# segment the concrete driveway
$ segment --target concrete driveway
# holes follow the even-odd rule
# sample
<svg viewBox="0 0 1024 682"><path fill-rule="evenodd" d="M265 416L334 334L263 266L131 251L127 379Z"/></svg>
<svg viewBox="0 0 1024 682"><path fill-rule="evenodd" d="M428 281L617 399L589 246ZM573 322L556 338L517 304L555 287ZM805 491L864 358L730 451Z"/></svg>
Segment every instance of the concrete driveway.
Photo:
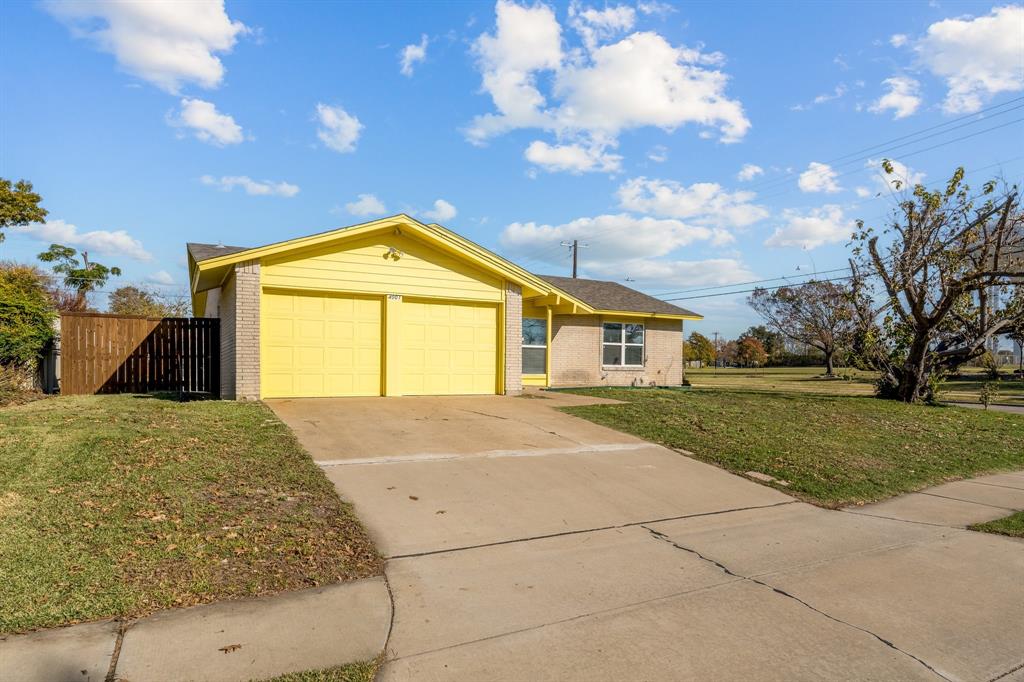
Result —
<svg viewBox="0 0 1024 682"><path fill-rule="evenodd" d="M309 400L269 401L356 509L385 555L395 615L382 676L385 680L452 680L871 679L1024 680L1024 542L947 527L822 510L678 453L558 412L551 407L585 399L561 394L553 399L488 397Z"/></svg>

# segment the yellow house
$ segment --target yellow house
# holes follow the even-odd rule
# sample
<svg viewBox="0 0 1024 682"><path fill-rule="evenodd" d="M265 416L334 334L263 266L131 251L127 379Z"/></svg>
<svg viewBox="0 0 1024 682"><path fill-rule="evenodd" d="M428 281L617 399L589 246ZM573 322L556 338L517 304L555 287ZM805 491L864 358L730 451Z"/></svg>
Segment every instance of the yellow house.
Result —
<svg viewBox="0 0 1024 682"><path fill-rule="evenodd" d="M682 321L700 316L613 282L535 275L437 224L423 224L404 214L254 248L189 243L187 248L194 315L221 318L221 392L224 397L242 399L298 397L374 396L518 393L525 386L616 385L676 385L682 382Z"/></svg>

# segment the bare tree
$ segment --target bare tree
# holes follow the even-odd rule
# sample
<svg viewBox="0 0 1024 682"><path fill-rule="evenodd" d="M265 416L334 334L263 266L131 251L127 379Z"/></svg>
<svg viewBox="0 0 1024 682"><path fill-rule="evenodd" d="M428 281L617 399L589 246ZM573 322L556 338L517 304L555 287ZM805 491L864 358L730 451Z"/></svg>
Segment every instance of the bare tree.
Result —
<svg viewBox="0 0 1024 682"><path fill-rule="evenodd" d="M756 289L748 300L749 305L764 318L770 327L788 338L820 350L824 355L827 375L834 375L834 356L840 350L848 347L857 328L857 317L851 288L837 283L813 280L802 285L778 288L774 290Z"/></svg>
<svg viewBox="0 0 1024 682"><path fill-rule="evenodd" d="M988 182L977 196L971 194L959 167L943 190L929 191L919 184L903 196L886 227L879 233L859 220L854 251L858 273L855 280L862 323L861 356L880 373L879 394L908 402L934 400L935 379L984 354L990 337L1007 332L1024 313L1024 217L1021 213L1017 188ZM881 294L872 297L868 276L880 282ZM883 170L892 174L892 163L884 161ZM895 190L901 190L901 182L894 181Z"/></svg>

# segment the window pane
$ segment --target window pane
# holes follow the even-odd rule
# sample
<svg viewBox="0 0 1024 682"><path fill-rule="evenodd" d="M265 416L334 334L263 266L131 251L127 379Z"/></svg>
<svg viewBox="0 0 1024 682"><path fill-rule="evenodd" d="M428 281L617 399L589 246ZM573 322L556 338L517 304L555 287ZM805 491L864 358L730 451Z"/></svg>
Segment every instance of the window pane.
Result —
<svg viewBox="0 0 1024 682"><path fill-rule="evenodd" d="M643 365L643 346L626 346L625 351L625 365Z"/></svg>
<svg viewBox="0 0 1024 682"><path fill-rule="evenodd" d="M603 346L602 364L607 365L621 365L621 353L622 347L619 345L606 345Z"/></svg>
<svg viewBox="0 0 1024 682"><path fill-rule="evenodd" d="M546 320L534 318L524 318L522 322L522 345L529 345L546 346Z"/></svg>
<svg viewBox="0 0 1024 682"><path fill-rule="evenodd" d="M522 374L544 374L546 370L546 348L522 348Z"/></svg>
<svg viewBox="0 0 1024 682"><path fill-rule="evenodd" d="M643 324L625 324L625 343L642 344L644 335L644 328Z"/></svg>
<svg viewBox="0 0 1024 682"><path fill-rule="evenodd" d="M604 323L604 327L603 338L604 342L617 343L621 342L622 338L622 323Z"/></svg>

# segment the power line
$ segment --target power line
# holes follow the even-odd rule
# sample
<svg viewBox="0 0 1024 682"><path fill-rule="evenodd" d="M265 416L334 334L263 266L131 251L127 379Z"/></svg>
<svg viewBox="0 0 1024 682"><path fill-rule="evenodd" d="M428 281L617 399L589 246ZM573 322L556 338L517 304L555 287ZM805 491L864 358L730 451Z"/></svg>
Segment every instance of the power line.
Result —
<svg viewBox="0 0 1024 682"><path fill-rule="evenodd" d="M678 294L715 290L726 288L777 281L794 277L803 277L812 276L820 274L828 274L848 270L848 266L829 270L816 271L808 274L790 275L784 275L777 277L729 284L698 288L689 288L682 290L658 293L651 296L661 297Z"/></svg>
<svg viewBox="0 0 1024 682"><path fill-rule="evenodd" d="M908 158L984 134L1019 123L1024 122L1024 117L1005 123L949 140L921 149L900 155L900 159L904 159ZM776 193L758 197L761 201L791 193L794 189L790 188ZM844 177L854 173L863 171L863 167L857 167L850 170L834 175L834 178ZM853 162L866 160L875 154L871 154L854 160Z"/></svg>
<svg viewBox="0 0 1024 682"><path fill-rule="evenodd" d="M957 129L985 121L985 118L977 118L984 114L1024 101L1024 97L1016 97L1005 102L938 124L879 143L862 148L857 150L828 160L822 163L831 164L870 152L869 157L881 153L889 145L916 137L940 128L944 128L967 119L974 119L966 124L948 129L932 135L905 143L910 144ZM748 189L754 189L784 183L797 177L802 173L794 172L788 173L781 177L768 178L744 186ZM992 116L997 116L1021 108L1023 104L996 113Z"/></svg>
<svg viewBox="0 0 1024 682"><path fill-rule="evenodd" d="M799 286L813 282L821 283L843 281L853 279L853 274L848 276L823 279L812 279L796 283L790 283L769 287L758 287L750 289L692 296L663 299L664 301L669 302L708 298L739 294L750 293L759 290L771 291L792 286ZM863 277L871 277L876 275L867 274Z"/></svg>

